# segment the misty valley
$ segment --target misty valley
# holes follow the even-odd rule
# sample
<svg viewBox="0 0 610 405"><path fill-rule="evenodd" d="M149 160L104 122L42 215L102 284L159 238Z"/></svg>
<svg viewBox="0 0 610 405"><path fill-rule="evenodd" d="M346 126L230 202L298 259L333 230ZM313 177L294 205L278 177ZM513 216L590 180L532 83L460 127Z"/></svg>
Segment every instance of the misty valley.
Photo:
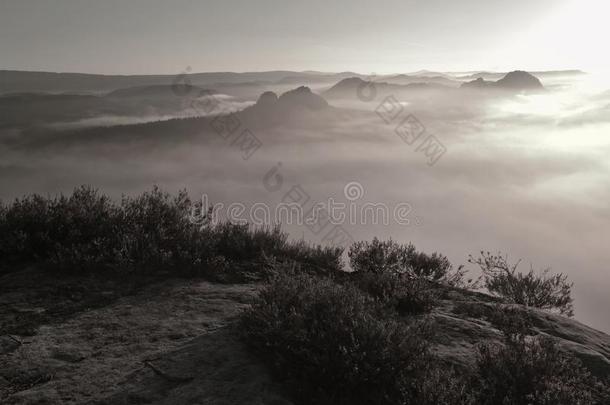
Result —
<svg viewBox="0 0 610 405"><path fill-rule="evenodd" d="M0 231L1 275L0 403L143 403L278 403L491 404L521 404L526 396L537 404L607 404L609 389L602 383L610 371L607 262L610 186L610 94L606 78L576 70L524 72L417 72L381 75L317 72L193 73L190 68L175 75L121 76L0 70ZM505 385L502 373L513 375L515 385Z"/></svg>

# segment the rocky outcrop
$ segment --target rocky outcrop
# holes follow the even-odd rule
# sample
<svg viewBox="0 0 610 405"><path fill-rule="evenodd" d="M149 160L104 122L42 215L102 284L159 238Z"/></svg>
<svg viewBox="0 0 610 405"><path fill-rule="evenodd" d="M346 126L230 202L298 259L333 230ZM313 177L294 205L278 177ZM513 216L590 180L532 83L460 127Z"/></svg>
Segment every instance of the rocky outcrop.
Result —
<svg viewBox="0 0 610 405"><path fill-rule="evenodd" d="M58 318L37 326L30 336L5 335L0 340L0 403L23 404L129 404L133 403L162 404L248 404L257 403L291 405L281 384L273 378L266 366L242 342L234 325L235 319L248 305L261 288L259 284L219 284L201 280L171 280L149 286L133 295L125 296L101 308L85 310L66 319ZM433 349L442 362L458 367L473 368L478 344L489 342L502 343L503 336L490 315L502 304L488 295L451 288L431 314ZM532 323L532 333L553 336L564 350L574 353L592 373L598 376L610 376L610 336L571 319L538 310L511 305L527 313ZM18 291L0 293L0 301L10 306L23 307L22 298L41 281L25 275L22 280L23 295ZM6 277L0 281L12 282Z"/></svg>

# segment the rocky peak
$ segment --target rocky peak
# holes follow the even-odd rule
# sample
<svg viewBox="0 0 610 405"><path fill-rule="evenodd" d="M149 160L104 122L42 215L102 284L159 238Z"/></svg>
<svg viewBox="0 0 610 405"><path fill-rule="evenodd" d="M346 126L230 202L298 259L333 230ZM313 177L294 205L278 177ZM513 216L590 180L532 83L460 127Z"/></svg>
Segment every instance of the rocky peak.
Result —
<svg viewBox="0 0 610 405"><path fill-rule="evenodd" d="M309 87L302 86L298 88L287 92L279 97L278 102L280 105L290 108L297 108L301 109L318 110L324 109L328 107L328 103L320 96L313 93Z"/></svg>
<svg viewBox="0 0 610 405"><path fill-rule="evenodd" d="M263 106L269 106L273 105L278 102L278 98L277 94L271 91L267 91L263 93L262 93L257 102L256 105Z"/></svg>
<svg viewBox="0 0 610 405"><path fill-rule="evenodd" d="M512 71L507 74L501 79L496 82L497 86L506 88L527 89L542 89L543 86L539 79L529 73L522 71Z"/></svg>

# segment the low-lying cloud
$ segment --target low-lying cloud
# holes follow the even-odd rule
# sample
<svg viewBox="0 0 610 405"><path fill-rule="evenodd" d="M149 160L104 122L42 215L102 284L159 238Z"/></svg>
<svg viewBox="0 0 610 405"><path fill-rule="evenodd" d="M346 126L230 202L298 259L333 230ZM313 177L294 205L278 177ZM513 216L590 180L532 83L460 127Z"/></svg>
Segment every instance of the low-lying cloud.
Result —
<svg viewBox="0 0 610 405"><path fill-rule="evenodd" d="M556 271L566 272L575 283L576 317L601 329L610 331L607 314L599 308L610 307L607 242L610 219L610 168L607 157L610 153L610 96L601 89L584 95L571 88L531 98L521 96L466 98L457 91L450 97L431 97L419 102L401 98L408 112L414 114L444 145L447 151L434 166L429 166L425 155L403 141L375 111L381 101L367 103L357 100L331 100L331 111L292 117L272 125L242 123L263 145L246 161L235 144L211 130L208 118L112 128L82 130L79 126L137 123L152 117L124 117L122 122L115 117L97 117L57 129L43 141L2 147L5 158L0 169L0 195L7 200L29 192L53 193L65 192L82 183L91 184L115 196L141 192L156 184L172 192L185 188L196 198L204 193L215 202L278 205L294 186L300 186L313 201L325 201L330 198L347 203L343 188L350 182L358 182L364 188L359 203L411 204L418 225L348 224L344 226L354 239L369 239L375 236L413 242L420 248L447 254L455 265L465 263L467 255L481 250L502 251L540 267L550 266ZM320 242L320 237L302 226L287 227L294 237ZM265 175L275 167L283 183L271 192L264 185ZM253 103L224 99L229 109L238 110Z"/></svg>

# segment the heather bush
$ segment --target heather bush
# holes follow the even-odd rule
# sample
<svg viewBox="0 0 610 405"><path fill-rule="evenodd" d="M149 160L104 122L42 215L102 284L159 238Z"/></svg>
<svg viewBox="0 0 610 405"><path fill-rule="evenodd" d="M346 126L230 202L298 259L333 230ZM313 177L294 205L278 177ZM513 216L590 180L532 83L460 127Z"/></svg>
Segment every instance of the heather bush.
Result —
<svg viewBox="0 0 610 405"><path fill-rule="evenodd" d="M154 272L169 268L185 271L193 265L199 257L195 256L202 251L196 244L200 242L199 231L196 226L190 223L187 215L190 208L190 201L186 192L180 192L177 196L173 197L155 187L152 191L144 193L136 197L123 197L120 206L120 212L119 216L121 225L120 242L118 248L116 265L125 270Z"/></svg>
<svg viewBox="0 0 610 405"><path fill-rule="evenodd" d="M261 252L265 252L269 254L274 254L283 251L288 244L287 235L282 232L279 227L270 228L252 228L246 224L233 224L228 222L219 224L214 228L216 251L219 255L229 258L235 261L252 261L260 259Z"/></svg>
<svg viewBox="0 0 610 405"><path fill-rule="evenodd" d="M44 263L64 270L77 271L84 265L98 268L108 264L118 243L120 223L118 216L118 210L107 197L99 194L97 190L87 187L80 187L69 197L45 198L38 195L28 196L17 200L3 209L0 225L1 251L4 265L7 269L18 264Z"/></svg>
<svg viewBox="0 0 610 405"><path fill-rule="evenodd" d="M301 398L303 403L333 404L400 404L411 403L418 394L418 379L429 363L428 345L424 337L427 333L422 323L408 324L395 319L384 312L384 308L369 296L351 284L339 284L330 279L307 275L285 275L277 278L261 292L260 297L242 317L240 325L245 341L263 355L274 369L294 390L295 398Z"/></svg>
<svg viewBox="0 0 610 405"><path fill-rule="evenodd" d="M16 200L8 206L3 205L0 226L0 245L3 266L8 268L17 263L22 263L26 264L40 260L46 260L52 249L52 242L49 237L50 227L50 201L40 196L35 195Z"/></svg>
<svg viewBox="0 0 610 405"><path fill-rule="evenodd" d="M505 334L505 341L478 345L476 368L472 371L454 370L432 355L430 349L430 323L397 317L375 295L379 292L384 295L387 288L363 290L355 283L339 283L330 278L286 272L282 273L263 290L260 296L242 316L239 325L244 341L258 353L290 388L296 401L302 403L333 404L501 405L603 405L610 397L607 384L597 380L573 356L562 351L553 339L542 336L528 336L523 332L529 323L524 312L515 308L494 306L491 312L493 321Z"/></svg>
<svg viewBox="0 0 610 405"><path fill-rule="evenodd" d="M420 379L415 399L412 404L421 405L478 405L475 397L472 391L470 383L466 377L461 373L451 368L437 363L428 366Z"/></svg>
<svg viewBox="0 0 610 405"><path fill-rule="evenodd" d="M87 187L82 187L75 190L70 197L60 197L52 203L48 214L50 217L48 237L51 242L51 247L48 253L48 264L65 271L78 272L105 269L112 260L120 237L122 225L119 216L119 210L114 206L109 198L100 194L97 190Z"/></svg>
<svg viewBox="0 0 610 405"><path fill-rule="evenodd" d="M413 245L401 245L391 240L383 241L375 238L370 242L364 241L356 242L350 248L348 254L350 264L353 270L357 272L366 272L374 274L381 274L385 273L396 274L404 273L409 271L410 256L416 251Z"/></svg>
<svg viewBox="0 0 610 405"><path fill-rule="evenodd" d="M223 223L209 229L214 240L214 250L216 257L221 258L226 261L227 275L232 272L234 277L252 280L268 279L289 268L298 268L299 272L322 275L334 275L342 271L342 248L332 247L325 247L318 245L310 245L302 241L289 241L287 235L277 226L270 228L253 228L246 225L239 225L228 223Z"/></svg>
<svg viewBox="0 0 610 405"><path fill-rule="evenodd" d="M333 246L311 245L303 241L295 241L284 247L283 251L278 253L278 255L291 260L300 264L303 270L308 273L329 276L339 276L344 275L343 262L342 256L344 249L341 247Z"/></svg>
<svg viewBox="0 0 610 405"><path fill-rule="evenodd" d="M477 404L484 405L600 405L607 404L610 396L607 386L592 376L576 358L563 352L552 338L541 336L529 336L521 334L508 334L503 344L484 344L479 346L477 372L472 382Z"/></svg>
<svg viewBox="0 0 610 405"><path fill-rule="evenodd" d="M454 284L459 282L463 273L460 269L453 271L452 265L445 256L437 253L430 255L417 251L412 244L403 245L391 240L383 241L375 238L370 242L356 242L350 248L348 254L352 269L357 272L369 272L375 274L389 273L394 274L403 274L436 282L446 282Z"/></svg>
<svg viewBox="0 0 610 405"><path fill-rule="evenodd" d="M430 285L426 280L418 279L403 279L400 285L400 288L396 296L396 308L399 313L403 315L416 315L426 313L438 304L438 292L430 286Z"/></svg>
<svg viewBox="0 0 610 405"><path fill-rule="evenodd" d="M351 266L354 271L353 279L360 288L382 302L393 307L402 314L419 314L427 312L437 303L439 296L438 288L440 284L459 285L464 275L462 267L455 271L446 257L436 253L429 255L417 251L412 244L402 245L390 240L384 242L376 238L371 242L357 242L352 245L348 253Z"/></svg>
<svg viewBox="0 0 610 405"><path fill-rule="evenodd" d="M496 328L506 334L531 334L534 323L531 315L528 310L521 307L503 305L498 303L462 302L458 302L453 309L454 313L467 316L478 319L484 319L490 322Z"/></svg>
<svg viewBox="0 0 610 405"><path fill-rule="evenodd" d="M545 269L539 275L532 269L526 274L517 271L520 262L510 265L506 257L491 254L487 252L482 252L479 258L470 257L469 261L477 265L481 268L484 285L490 292L505 298L514 303L558 312L569 317L573 316L573 302L571 294L572 283L567 282L567 276L561 273L553 275L549 274L550 269Z"/></svg>
<svg viewBox="0 0 610 405"><path fill-rule="evenodd" d="M403 274L383 273L378 274L367 272L358 272L353 275L351 279L360 289L367 293L380 302L397 310L400 314L407 315L415 315L428 312L437 304L438 298L438 293L434 287L429 281L419 278L408 277Z"/></svg>
<svg viewBox="0 0 610 405"><path fill-rule="evenodd" d="M287 235L278 228L259 228L228 223L204 226L192 222L191 213L193 205L185 191L173 196L156 188L135 197L123 197L119 203L91 188L83 186L75 190L70 196L48 197L33 195L0 206L0 271L10 271L26 265L37 264L49 270L74 273L97 272L126 274L157 275L163 274L208 276L214 280L232 282L259 280L268 277L266 264L269 260L297 262L304 271L331 274L342 270L342 249L310 246L302 242L288 242Z"/></svg>

